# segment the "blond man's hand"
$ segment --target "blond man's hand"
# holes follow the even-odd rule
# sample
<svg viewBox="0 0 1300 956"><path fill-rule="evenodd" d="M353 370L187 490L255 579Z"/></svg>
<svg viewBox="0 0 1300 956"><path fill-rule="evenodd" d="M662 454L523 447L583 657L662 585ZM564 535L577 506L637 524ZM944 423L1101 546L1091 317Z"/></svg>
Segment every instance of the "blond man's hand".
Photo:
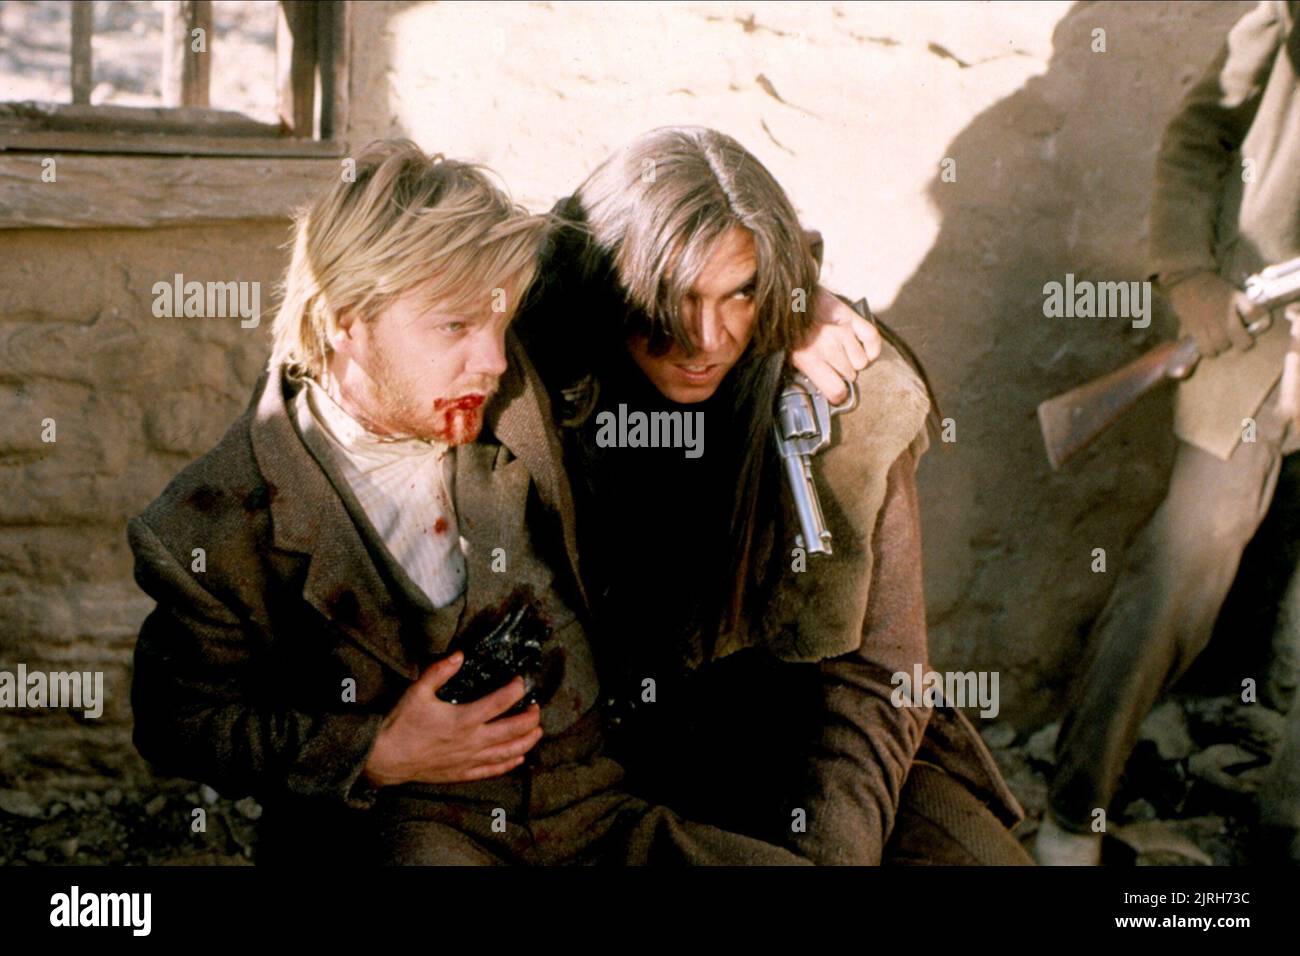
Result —
<svg viewBox="0 0 1300 956"><path fill-rule="evenodd" d="M450 704L438 698L435 693L459 670L464 658L459 651L431 665L405 693L383 723L363 772L373 786L384 787L408 782L439 783L471 781L500 776L521 765L527 752L541 739L540 710L536 703L520 714L501 717L525 696L524 681L519 677L477 701L465 704Z"/></svg>

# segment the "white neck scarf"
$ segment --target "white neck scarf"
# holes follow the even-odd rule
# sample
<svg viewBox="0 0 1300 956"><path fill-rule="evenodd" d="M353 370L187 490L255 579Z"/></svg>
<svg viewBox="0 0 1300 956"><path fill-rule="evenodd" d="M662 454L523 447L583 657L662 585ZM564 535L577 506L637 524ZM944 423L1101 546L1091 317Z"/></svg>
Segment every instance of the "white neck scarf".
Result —
<svg viewBox="0 0 1300 956"><path fill-rule="evenodd" d="M343 408L320 383L306 377L305 399L311 414L357 500L392 555L436 607L443 607L458 599L465 585L466 569L451 491L447 443L410 438L392 439L372 433Z"/></svg>

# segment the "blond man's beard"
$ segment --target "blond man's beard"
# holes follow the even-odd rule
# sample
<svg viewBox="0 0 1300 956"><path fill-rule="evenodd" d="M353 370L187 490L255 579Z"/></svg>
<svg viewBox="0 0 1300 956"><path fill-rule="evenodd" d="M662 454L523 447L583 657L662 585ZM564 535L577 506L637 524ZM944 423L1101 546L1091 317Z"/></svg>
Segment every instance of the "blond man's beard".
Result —
<svg viewBox="0 0 1300 956"><path fill-rule="evenodd" d="M372 395L376 413L384 417L376 423L394 437L415 438L427 441L436 440L432 434L432 423L421 420L419 406L393 374L393 367L384 349L376 347L373 351L374 362L370 377L373 386Z"/></svg>
<svg viewBox="0 0 1300 956"><path fill-rule="evenodd" d="M374 353L374 369L371 379L374 385L374 399L384 418L380 424L395 437L405 437L454 445L464 444L475 440L482 428L482 405L451 397L435 399L432 406L426 408L408 392L392 372L393 366L383 348L375 348ZM475 391L486 399L496 391L497 379L482 377L475 382Z"/></svg>

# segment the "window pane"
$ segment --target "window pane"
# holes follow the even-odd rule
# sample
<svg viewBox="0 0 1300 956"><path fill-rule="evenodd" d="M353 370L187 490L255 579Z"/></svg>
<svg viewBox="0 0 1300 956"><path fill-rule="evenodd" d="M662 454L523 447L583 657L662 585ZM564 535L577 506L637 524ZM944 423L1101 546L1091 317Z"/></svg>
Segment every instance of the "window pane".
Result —
<svg viewBox="0 0 1300 956"><path fill-rule="evenodd" d="M275 76L275 43L278 0L216 0L213 4L213 29L216 36L210 81L210 106L217 108L241 112L266 122L277 123L278 115Z"/></svg>
<svg viewBox="0 0 1300 956"><path fill-rule="evenodd" d="M92 105L162 106L161 73L164 11L162 2L155 0L95 0L94 8Z"/></svg>
<svg viewBox="0 0 1300 956"><path fill-rule="evenodd" d="M278 8L277 0L217 0L213 4L213 35L205 38L206 54L210 58L210 107L236 111L273 124L278 118L275 78L275 42ZM166 3L162 0L94 0L93 63L91 105L163 106L162 75ZM0 101L27 100L65 104L71 101L70 77L71 3L90 0L0 0Z"/></svg>
<svg viewBox="0 0 1300 956"><path fill-rule="evenodd" d="M71 101L70 69L71 16L67 0L0 0L0 100L28 100L53 103L66 103Z"/></svg>

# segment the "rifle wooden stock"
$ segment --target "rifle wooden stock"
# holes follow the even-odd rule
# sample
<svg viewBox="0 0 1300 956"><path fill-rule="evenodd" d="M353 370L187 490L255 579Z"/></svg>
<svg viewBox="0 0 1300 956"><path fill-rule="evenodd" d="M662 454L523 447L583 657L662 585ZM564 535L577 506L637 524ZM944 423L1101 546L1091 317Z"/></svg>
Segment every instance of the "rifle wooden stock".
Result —
<svg viewBox="0 0 1300 956"><path fill-rule="evenodd" d="M1104 376L1041 403L1037 408L1040 426L1051 467L1056 470L1111 426L1147 393L1167 380L1184 378L1189 373L1199 357L1195 342L1191 337L1161 344L1127 365Z"/></svg>
<svg viewBox="0 0 1300 956"><path fill-rule="evenodd" d="M1194 338L1184 338L1160 345L1131 363L1103 377L1043 402L1037 407L1040 425L1050 464L1055 471L1113 424L1145 394L1166 380L1184 378L1191 373L1200 357ZM1253 305L1252 316L1241 317L1252 337L1259 334L1271 325L1273 311L1300 301L1300 256L1268 267L1245 279L1244 292Z"/></svg>

